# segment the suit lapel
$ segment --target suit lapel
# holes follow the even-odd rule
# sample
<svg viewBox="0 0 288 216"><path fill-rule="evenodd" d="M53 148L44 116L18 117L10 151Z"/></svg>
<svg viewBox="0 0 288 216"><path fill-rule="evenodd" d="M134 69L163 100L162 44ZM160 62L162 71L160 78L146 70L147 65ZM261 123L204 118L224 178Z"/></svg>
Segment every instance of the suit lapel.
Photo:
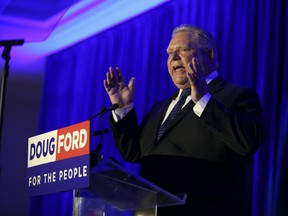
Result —
<svg viewBox="0 0 288 216"><path fill-rule="evenodd" d="M222 87L225 81L220 75L219 75L208 84L208 88L211 95L213 95L217 92L221 90L224 87Z"/></svg>
<svg viewBox="0 0 288 216"><path fill-rule="evenodd" d="M175 118L171 123L160 139L160 140L164 137L166 136L167 132L170 132L168 131L182 120L188 113L193 112L194 103L191 99L191 101L187 103L185 107L177 114ZM221 90L222 86L225 81L224 80L221 76L217 76L216 78L211 81L208 85L208 88L211 95L212 95ZM158 129L154 137L157 137L157 135L159 128L166 113L168 107L172 100L177 96L178 92L178 90L170 99L166 101L161 110L160 108L159 110L161 114L158 115L162 117L160 117L157 119Z"/></svg>

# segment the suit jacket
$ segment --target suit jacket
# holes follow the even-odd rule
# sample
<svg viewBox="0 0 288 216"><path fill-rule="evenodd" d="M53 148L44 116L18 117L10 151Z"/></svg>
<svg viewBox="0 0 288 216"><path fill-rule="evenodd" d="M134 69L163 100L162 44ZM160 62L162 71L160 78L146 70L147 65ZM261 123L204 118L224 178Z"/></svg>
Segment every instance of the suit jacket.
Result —
<svg viewBox="0 0 288 216"><path fill-rule="evenodd" d="M111 127L116 145L124 158L128 161L141 163L141 175L156 184L173 193L186 193L188 197L186 205L174 208L177 213L173 213L173 207L161 215L210 215L249 215L249 167L251 156L258 148L262 142L263 137L261 104L258 96L253 90L244 88L228 83L219 76L209 83L209 91L212 96L200 118L193 111L194 102L190 101L175 118L169 128L157 143L157 133L163 117L170 103L178 92L168 99L155 104L143 119L142 123L138 126L135 108L116 124L111 117Z"/></svg>

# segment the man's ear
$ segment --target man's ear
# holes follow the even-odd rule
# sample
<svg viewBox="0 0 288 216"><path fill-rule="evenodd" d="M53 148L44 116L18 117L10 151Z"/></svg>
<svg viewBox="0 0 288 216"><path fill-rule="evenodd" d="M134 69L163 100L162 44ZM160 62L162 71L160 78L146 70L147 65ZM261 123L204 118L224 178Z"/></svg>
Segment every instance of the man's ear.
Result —
<svg viewBox="0 0 288 216"><path fill-rule="evenodd" d="M214 70L216 70L218 68L218 64L217 57L215 55L215 51L213 49L209 48L206 53L207 57L207 58L210 62Z"/></svg>
<svg viewBox="0 0 288 216"><path fill-rule="evenodd" d="M208 60L209 59L211 60L214 61L214 56L215 58L213 49L209 48L206 53L207 53Z"/></svg>

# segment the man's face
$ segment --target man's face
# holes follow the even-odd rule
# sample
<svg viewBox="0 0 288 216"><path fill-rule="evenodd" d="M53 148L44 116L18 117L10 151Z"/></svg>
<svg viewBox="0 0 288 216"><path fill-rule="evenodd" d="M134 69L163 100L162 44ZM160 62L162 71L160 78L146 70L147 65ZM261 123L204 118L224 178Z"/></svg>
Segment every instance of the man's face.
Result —
<svg viewBox="0 0 288 216"><path fill-rule="evenodd" d="M198 48L198 44L192 41L192 33L188 32L177 32L171 40L167 49L168 56L167 63L168 70L171 77L174 83L178 88L183 89L190 88L190 84L188 79L186 75L186 70L189 66L187 65L192 62L192 57L197 57L199 62L203 69L203 51Z"/></svg>

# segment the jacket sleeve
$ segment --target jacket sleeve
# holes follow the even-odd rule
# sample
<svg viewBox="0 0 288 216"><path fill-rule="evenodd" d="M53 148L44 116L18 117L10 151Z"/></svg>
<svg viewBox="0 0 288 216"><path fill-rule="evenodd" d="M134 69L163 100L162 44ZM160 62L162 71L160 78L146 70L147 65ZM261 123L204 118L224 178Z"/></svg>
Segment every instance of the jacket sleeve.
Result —
<svg viewBox="0 0 288 216"><path fill-rule="evenodd" d="M200 118L204 121L205 125L223 141L228 148L237 153L244 156L254 153L259 147L263 141L262 111L262 110L259 98L256 92L250 89L232 90L227 97L219 99L216 95L211 97L203 113Z"/></svg>
<svg viewBox="0 0 288 216"><path fill-rule="evenodd" d="M125 160L129 162L139 162L140 158L140 146L139 142L140 132L141 130L139 124L138 126L138 122L135 109L133 108L124 118L117 122L116 123L111 115L110 118L110 125L113 135L114 141L120 153Z"/></svg>

